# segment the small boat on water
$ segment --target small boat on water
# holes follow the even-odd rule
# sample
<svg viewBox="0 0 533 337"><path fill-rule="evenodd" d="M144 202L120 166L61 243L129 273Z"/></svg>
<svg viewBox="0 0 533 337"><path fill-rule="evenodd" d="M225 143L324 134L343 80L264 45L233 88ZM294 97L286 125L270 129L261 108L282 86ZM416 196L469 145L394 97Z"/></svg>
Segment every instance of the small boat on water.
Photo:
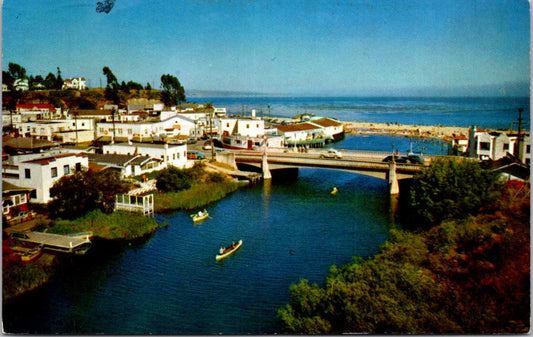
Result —
<svg viewBox="0 0 533 337"><path fill-rule="evenodd" d="M200 222L200 221L204 220L209 217L209 213L204 209L203 211L200 211L196 213L191 215L192 220L196 223L196 222Z"/></svg>
<svg viewBox="0 0 533 337"><path fill-rule="evenodd" d="M33 260L39 257L42 253L44 247L45 246L41 244L21 254L21 261L26 262L32 261Z"/></svg>
<svg viewBox="0 0 533 337"><path fill-rule="evenodd" d="M235 243L235 242L229 247L227 248L221 247L219 251L219 254L216 255L216 259L217 261L223 259L227 257L238 250L242 245L242 240L239 240L239 241Z"/></svg>
<svg viewBox="0 0 533 337"><path fill-rule="evenodd" d="M335 187L333 187L333 190L331 192L332 195L336 195L338 191L339 190Z"/></svg>

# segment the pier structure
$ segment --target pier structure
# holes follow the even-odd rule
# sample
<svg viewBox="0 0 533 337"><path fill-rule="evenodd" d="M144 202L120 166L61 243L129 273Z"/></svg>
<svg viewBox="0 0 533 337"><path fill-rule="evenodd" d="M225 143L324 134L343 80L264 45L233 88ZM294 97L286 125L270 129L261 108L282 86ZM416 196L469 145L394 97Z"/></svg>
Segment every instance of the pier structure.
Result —
<svg viewBox="0 0 533 337"><path fill-rule="evenodd" d="M28 231L30 232L15 232L11 233L11 237L20 241L39 245L43 245L44 249L62 252L79 254L83 254L91 247L92 243L89 239L90 234L77 236L53 234L49 233Z"/></svg>
<svg viewBox="0 0 533 337"><path fill-rule="evenodd" d="M138 195L126 194L122 194L116 195L115 206L115 210L123 210L131 212L138 212L142 213L147 216L154 216L154 198L153 194L149 193L148 194Z"/></svg>

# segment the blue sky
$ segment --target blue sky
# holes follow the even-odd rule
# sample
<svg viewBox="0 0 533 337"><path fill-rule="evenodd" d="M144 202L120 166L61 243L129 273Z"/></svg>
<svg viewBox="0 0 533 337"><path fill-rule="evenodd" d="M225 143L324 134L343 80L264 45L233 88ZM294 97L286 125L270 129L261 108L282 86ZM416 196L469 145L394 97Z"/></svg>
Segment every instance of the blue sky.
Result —
<svg viewBox="0 0 533 337"><path fill-rule="evenodd" d="M344 95L441 95L526 94L530 76L529 48L530 44L529 3L525 0L434 0L343 1L329 0L117 0L108 14L96 12L96 0L4 0L2 10L2 66L5 71L10 61L26 68L28 74L45 76L60 67L63 78L83 76L93 88L106 83L101 69L107 65L120 81L133 81L159 87L161 74L176 75L185 89L239 91L293 95L305 94Z"/></svg>

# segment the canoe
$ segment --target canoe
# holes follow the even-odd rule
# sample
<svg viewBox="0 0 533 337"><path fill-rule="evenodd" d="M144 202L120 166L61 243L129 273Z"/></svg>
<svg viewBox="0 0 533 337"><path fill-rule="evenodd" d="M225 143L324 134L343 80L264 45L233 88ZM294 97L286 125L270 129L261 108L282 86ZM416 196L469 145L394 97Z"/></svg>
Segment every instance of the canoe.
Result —
<svg viewBox="0 0 533 337"><path fill-rule="evenodd" d="M204 220L209 217L209 213L204 209L203 211L198 211L200 212L191 215L193 222L198 222Z"/></svg>
<svg viewBox="0 0 533 337"><path fill-rule="evenodd" d="M225 258L237 251L242 245L242 240L240 240L236 243L234 243L229 247L224 249L216 255L216 260L220 260Z"/></svg>

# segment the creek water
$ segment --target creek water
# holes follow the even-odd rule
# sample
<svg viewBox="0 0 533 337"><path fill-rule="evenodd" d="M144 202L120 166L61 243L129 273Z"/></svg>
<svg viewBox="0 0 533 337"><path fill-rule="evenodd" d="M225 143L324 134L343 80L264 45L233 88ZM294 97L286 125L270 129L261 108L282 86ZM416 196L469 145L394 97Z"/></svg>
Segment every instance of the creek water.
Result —
<svg viewBox="0 0 533 337"><path fill-rule="evenodd" d="M393 223L387 181L349 172L311 168L299 170L297 179L275 179L271 182L242 188L223 199L207 206L210 217L198 225L193 224L189 213L183 211L155 215L159 224L168 222L168 226L160 229L145 242L117 249L95 245L86 256L74 260L49 284L4 306L3 319L5 332L49 334L61 333L76 334L257 334L282 332L276 311L290 300L289 286L303 278L323 286L330 266L348 264L354 256L371 257L386 239ZM350 136L333 146L346 149L391 150L393 145L403 151L409 149L411 140L405 137L372 136ZM435 154L447 153L443 142L414 140L413 149ZM222 261L215 261L215 256L221 244L227 246L241 238L244 244L239 251ZM339 188L336 196L330 193L333 186Z"/></svg>

